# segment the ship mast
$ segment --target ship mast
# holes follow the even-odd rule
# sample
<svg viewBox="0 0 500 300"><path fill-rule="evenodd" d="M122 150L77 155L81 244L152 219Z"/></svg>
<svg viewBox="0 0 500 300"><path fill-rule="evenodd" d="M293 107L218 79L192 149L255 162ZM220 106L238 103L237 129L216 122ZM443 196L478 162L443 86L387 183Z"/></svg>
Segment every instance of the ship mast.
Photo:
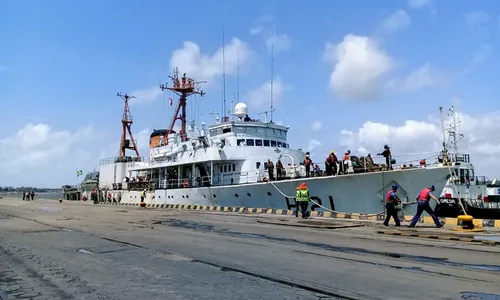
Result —
<svg viewBox="0 0 500 300"><path fill-rule="evenodd" d="M179 136L181 137L181 141L187 141L186 122L186 111L187 97L193 95L198 94L203 97L205 93L199 87L199 83L206 83L206 81L201 81L195 82L193 79L186 76L185 72L179 81L179 75L178 68L175 68L173 76L169 76L172 82L172 86L168 87L168 83L163 84L159 85L162 90L169 90L173 92L180 97L178 101L174 116L172 120L166 137L167 142L168 144L168 137L172 132L175 124L177 120L181 120L181 128L179 132Z"/></svg>
<svg viewBox="0 0 500 300"><path fill-rule="evenodd" d="M451 119L451 123L447 131L451 139L449 142L454 152L454 154L459 154L459 140L464 137L464 135L460 133L460 123L461 123L459 115L454 106L451 106L451 108L449 108L449 111L448 115Z"/></svg>
<svg viewBox="0 0 500 300"><path fill-rule="evenodd" d="M133 118L130 114L129 103L128 104L129 99L137 98L126 94L117 93L117 96L121 97L124 101L124 106L122 118L121 123L122 121L122 133L119 152L119 158L123 158L126 157L126 149L134 150L139 161L141 158L138 149L131 130L131 126L133 122ZM130 139L127 139L127 131L129 136Z"/></svg>

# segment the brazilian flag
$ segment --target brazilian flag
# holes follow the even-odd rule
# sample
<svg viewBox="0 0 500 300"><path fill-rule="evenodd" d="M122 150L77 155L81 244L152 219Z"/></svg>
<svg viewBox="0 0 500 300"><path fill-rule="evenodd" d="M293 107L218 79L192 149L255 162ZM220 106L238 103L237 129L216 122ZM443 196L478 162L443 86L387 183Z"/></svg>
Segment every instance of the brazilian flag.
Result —
<svg viewBox="0 0 500 300"><path fill-rule="evenodd" d="M82 175L83 175L83 171L81 170L77 170L77 177L78 177Z"/></svg>

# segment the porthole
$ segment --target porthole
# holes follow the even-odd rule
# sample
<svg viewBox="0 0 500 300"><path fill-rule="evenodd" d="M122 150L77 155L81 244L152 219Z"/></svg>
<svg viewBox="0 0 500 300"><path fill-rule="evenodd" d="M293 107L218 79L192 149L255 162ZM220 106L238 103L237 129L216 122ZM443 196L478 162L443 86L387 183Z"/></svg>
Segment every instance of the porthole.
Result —
<svg viewBox="0 0 500 300"><path fill-rule="evenodd" d="M205 193L203 196L205 199L207 197Z"/></svg>
<svg viewBox="0 0 500 300"><path fill-rule="evenodd" d="M249 193L247 193L247 196L251 197L251 194Z"/></svg>
<svg viewBox="0 0 500 300"><path fill-rule="evenodd" d="M182 194L182 198L185 198L184 194L183 196Z"/></svg>
<svg viewBox="0 0 500 300"><path fill-rule="evenodd" d="M239 195L237 194L235 194L235 197L239 197Z"/></svg>
<svg viewBox="0 0 500 300"><path fill-rule="evenodd" d="M213 194L213 198L216 198L216 194Z"/></svg>
<svg viewBox="0 0 500 300"><path fill-rule="evenodd" d="M187 196L186 194L186 198L189 198L188 194Z"/></svg>
<svg viewBox="0 0 500 300"><path fill-rule="evenodd" d="M272 195L271 192L267 192L267 195L271 196Z"/></svg>

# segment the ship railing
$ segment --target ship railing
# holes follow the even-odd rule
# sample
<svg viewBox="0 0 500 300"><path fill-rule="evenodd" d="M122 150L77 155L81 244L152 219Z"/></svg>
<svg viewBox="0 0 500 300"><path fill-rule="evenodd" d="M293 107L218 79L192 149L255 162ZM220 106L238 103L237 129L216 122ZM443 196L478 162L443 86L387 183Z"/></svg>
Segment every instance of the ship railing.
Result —
<svg viewBox="0 0 500 300"><path fill-rule="evenodd" d="M146 189L147 190L154 190L156 186L156 182L154 181L139 181L137 182L128 182L126 185L128 190L142 190Z"/></svg>
<svg viewBox="0 0 500 300"><path fill-rule="evenodd" d="M210 176L203 176L205 177L186 178L174 179L170 179L156 180L157 184L157 186L161 189L168 189L187 188L207 186L210 186L211 179Z"/></svg>

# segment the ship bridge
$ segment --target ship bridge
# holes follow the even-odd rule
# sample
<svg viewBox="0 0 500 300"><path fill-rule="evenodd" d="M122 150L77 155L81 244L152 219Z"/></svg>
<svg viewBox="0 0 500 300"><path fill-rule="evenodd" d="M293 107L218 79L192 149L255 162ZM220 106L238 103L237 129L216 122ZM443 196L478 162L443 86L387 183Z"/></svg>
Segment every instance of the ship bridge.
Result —
<svg viewBox="0 0 500 300"><path fill-rule="evenodd" d="M131 177L148 177L157 182L156 187L162 188L176 186L185 186L185 181L191 186L223 185L251 183L262 181L267 177L267 164L270 159L274 164L279 159L291 176L300 165L305 155L301 149L291 149L287 140L288 126L279 125L271 122L264 122L249 118L244 103L240 103L235 106L234 120L226 117L212 125L207 126L202 122L200 128L196 129L194 123L191 123L184 138L174 131L169 134L164 130L155 130L151 136L150 143L150 163L146 165L131 163L128 168Z"/></svg>

